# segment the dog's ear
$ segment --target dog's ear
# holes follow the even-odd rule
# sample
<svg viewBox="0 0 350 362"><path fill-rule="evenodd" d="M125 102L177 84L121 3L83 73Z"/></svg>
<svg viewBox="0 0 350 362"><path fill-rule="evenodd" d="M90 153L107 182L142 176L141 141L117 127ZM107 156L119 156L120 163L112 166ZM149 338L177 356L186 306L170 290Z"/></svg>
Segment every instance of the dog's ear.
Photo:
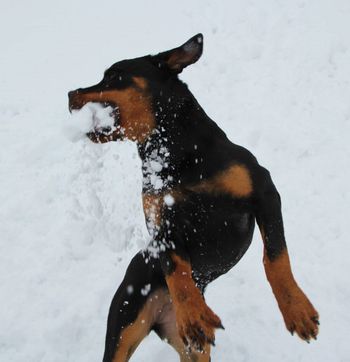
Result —
<svg viewBox="0 0 350 362"><path fill-rule="evenodd" d="M185 67L194 63L199 59L202 54L203 48L203 35L199 33L190 39L185 43L179 47L173 49L159 54L154 57L161 61L168 69L177 74L182 72Z"/></svg>

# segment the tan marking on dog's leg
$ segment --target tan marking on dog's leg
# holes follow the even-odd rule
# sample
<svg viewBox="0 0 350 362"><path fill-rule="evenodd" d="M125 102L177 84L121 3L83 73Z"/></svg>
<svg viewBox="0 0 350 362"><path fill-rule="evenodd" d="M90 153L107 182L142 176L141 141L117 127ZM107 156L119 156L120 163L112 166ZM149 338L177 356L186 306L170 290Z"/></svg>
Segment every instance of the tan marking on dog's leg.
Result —
<svg viewBox="0 0 350 362"><path fill-rule="evenodd" d="M112 362L124 362L128 361L133 353L136 349L139 344L149 333L151 327L150 322L148 316L148 310L147 305L140 313L135 322L124 329L123 330L119 338L118 347L115 355Z"/></svg>
<svg viewBox="0 0 350 362"><path fill-rule="evenodd" d="M165 338L167 343L172 346L179 356L181 362L210 362L210 344L205 344L203 353L195 352L189 352L186 348L183 342L178 333L178 330L176 324L176 318L174 308L172 304L170 308L168 307L166 311L166 317L163 312L162 319L159 325L161 329L161 334L163 338Z"/></svg>
<svg viewBox="0 0 350 362"><path fill-rule="evenodd" d="M196 185L190 187L191 190L197 192L204 192L214 194L228 194L238 198L248 197L253 193L253 187L251 177L247 168L243 165L234 165L225 170L214 177L210 179L203 181Z"/></svg>
<svg viewBox="0 0 350 362"><path fill-rule="evenodd" d="M167 285L174 305L176 316L178 332L182 341L186 341L194 348L202 348L208 343L213 343L215 339L215 328L222 327L220 319L206 304L202 295L192 279L192 274L191 265L176 255L171 255L175 265L175 269L170 275L166 276Z"/></svg>
<svg viewBox="0 0 350 362"><path fill-rule="evenodd" d="M292 273L288 253L285 249L278 257L271 261L268 257L265 250L264 255L264 264L266 275L277 301L285 322L287 328L292 334L295 330L299 337L307 341L311 338L316 338L318 331L318 321L319 315L307 297L296 283Z"/></svg>
<svg viewBox="0 0 350 362"><path fill-rule="evenodd" d="M208 344L204 346L203 353L199 352L189 352L185 350L182 345L182 350L178 351L177 351L179 355L180 359L180 362L210 362L210 349L211 349L209 344Z"/></svg>
<svg viewBox="0 0 350 362"><path fill-rule="evenodd" d="M245 166L241 165L235 165L230 167L227 171L223 172L217 179L215 183L219 189L221 189L230 194L237 197L246 197L250 196L253 190L252 181L248 170Z"/></svg>
<svg viewBox="0 0 350 362"><path fill-rule="evenodd" d="M204 346L204 348L203 353L198 352L191 354L194 356L196 356L197 360L195 361L202 362L210 362L210 354L211 346L208 344Z"/></svg>
<svg viewBox="0 0 350 362"><path fill-rule="evenodd" d="M164 304L169 301L169 295L167 289L159 289L151 293L142 309L133 323L123 329L120 335L116 351L112 362L127 362L129 360L139 344L149 333L158 317Z"/></svg>

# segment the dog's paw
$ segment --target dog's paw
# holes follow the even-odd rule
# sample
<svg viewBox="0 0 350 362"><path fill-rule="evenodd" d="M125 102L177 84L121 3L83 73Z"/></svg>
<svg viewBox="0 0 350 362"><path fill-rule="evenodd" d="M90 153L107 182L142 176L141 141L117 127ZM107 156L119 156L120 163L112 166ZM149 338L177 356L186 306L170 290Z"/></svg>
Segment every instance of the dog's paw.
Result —
<svg viewBox="0 0 350 362"><path fill-rule="evenodd" d="M194 349L199 352L203 352L205 345L210 344L214 346L215 344L215 328L223 328L220 318L209 308L202 299L199 303L197 299L197 303L190 302L182 305L177 311L177 325L180 336L186 347L190 350Z"/></svg>
<svg viewBox="0 0 350 362"><path fill-rule="evenodd" d="M293 291L289 291L286 297L281 301L279 301L280 308L287 328L292 334L296 333L299 337L309 343L312 338L316 340L319 329L319 315L318 313L309 300L299 287L296 287Z"/></svg>

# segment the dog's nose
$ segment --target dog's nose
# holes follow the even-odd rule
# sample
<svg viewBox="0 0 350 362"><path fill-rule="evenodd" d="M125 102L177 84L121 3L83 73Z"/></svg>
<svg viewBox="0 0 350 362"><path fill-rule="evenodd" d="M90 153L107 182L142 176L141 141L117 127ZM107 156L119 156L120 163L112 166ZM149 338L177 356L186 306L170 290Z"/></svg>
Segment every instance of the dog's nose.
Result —
<svg viewBox="0 0 350 362"><path fill-rule="evenodd" d="M77 97L80 93L80 91L79 89L72 91L70 91L68 92L69 106L69 110L71 113L73 109L78 108L80 108L76 106L80 103L79 102Z"/></svg>
<svg viewBox="0 0 350 362"><path fill-rule="evenodd" d="M69 91L68 93L68 97L71 98L76 95L79 94L79 89L73 91Z"/></svg>

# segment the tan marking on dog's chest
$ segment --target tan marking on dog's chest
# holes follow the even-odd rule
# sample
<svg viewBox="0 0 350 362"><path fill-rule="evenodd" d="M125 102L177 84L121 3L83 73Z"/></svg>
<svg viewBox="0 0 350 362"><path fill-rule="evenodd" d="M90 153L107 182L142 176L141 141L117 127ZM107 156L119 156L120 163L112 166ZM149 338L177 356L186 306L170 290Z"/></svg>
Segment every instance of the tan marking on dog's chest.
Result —
<svg viewBox="0 0 350 362"><path fill-rule="evenodd" d="M181 193L177 190L172 190L159 194L151 194L143 193L142 196L143 208L146 219L152 223L154 227L160 227L162 220L162 216L163 210L166 205L164 198L167 197L172 199L174 203L181 201L183 198Z"/></svg>
<svg viewBox="0 0 350 362"><path fill-rule="evenodd" d="M143 194L142 197L144 214L148 222L151 222L155 227L159 227L161 222L161 216L164 203L163 195L145 194Z"/></svg>
<svg viewBox="0 0 350 362"><path fill-rule="evenodd" d="M192 191L201 192L214 193L212 194L224 193L232 195L232 196L241 198L244 197L249 197L253 191L253 187L251 177L248 169L243 165L233 165L213 178L204 181L190 188Z"/></svg>

